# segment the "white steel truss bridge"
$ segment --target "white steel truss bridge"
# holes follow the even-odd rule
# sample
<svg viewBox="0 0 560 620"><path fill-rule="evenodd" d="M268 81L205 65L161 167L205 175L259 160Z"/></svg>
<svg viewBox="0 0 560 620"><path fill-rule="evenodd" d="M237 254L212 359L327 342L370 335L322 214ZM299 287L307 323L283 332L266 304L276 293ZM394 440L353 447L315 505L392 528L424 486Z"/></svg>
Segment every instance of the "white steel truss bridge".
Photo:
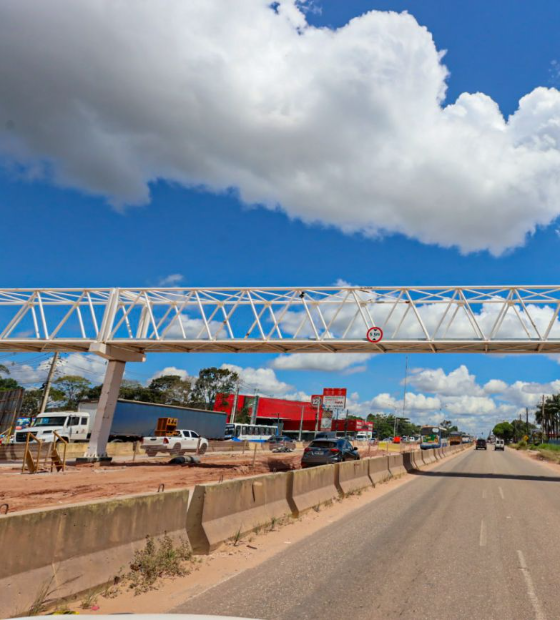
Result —
<svg viewBox="0 0 560 620"><path fill-rule="evenodd" d="M36 351L101 352L110 348L136 356L151 352L255 352L278 353L304 352L423 353L560 353L560 286L486 286L368 287L341 286L337 287L198 288L0 289L0 351L32 352ZM382 329L384 336L377 342L370 342L365 335L374 326Z"/></svg>

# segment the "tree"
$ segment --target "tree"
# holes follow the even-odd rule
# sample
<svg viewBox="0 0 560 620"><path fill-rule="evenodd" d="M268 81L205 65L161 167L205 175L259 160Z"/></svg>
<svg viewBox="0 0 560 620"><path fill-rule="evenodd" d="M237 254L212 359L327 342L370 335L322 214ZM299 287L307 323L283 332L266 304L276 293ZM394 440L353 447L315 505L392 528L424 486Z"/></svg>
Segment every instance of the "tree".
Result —
<svg viewBox="0 0 560 620"><path fill-rule="evenodd" d="M54 383L59 391L62 392L64 401L63 408L66 410L76 410L78 406L79 401L85 398L91 386L91 382L83 377L76 375L66 375L56 379Z"/></svg>
<svg viewBox="0 0 560 620"><path fill-rule="evenodd" d="M191 395L190 402L193 406L199 406L208 409L213 409L216 399L217 393L228 394L233 393L239 378L238 374L228 369L219 369L215 367L200 369L199 375L196 381Z"/></svg>
<svg viewBox="0 0 560 620"><path fill-rule="evenodd" d="M17 381L11 378L0 378L0 391L5 391L19 388L20 386Z"/></svg>
<svg viewBox="0 0 560 620"><path fill-rule="evenodd" d="M189 402L189 397L191 393L192 385L190 381L183 379L179 376L175 375L164 375L151 381L148 389L160 397L160 402L163 404L181 406L186 406Z"/></svg>
<svg viewBox="0 0 560 620"><path fill-rule="evenodd" d="M495 436L499 438L504 439L504 441L509 441L513 438L514 432L514 428L512 424L505 421L500 423L496 424L492 432Z"/></svg>
<svg viewBox="0 0 560 620"><path fill-rule="evenodd" d="M10 372L8 368L5 365L1 364L0 365L0 373L9 374L10 374Z"/></svg>
<svg viewBox="0 0 560 620"><path fill-rule="evenodd" d="M535 412L535 419L538 424L540 424L547 439L553 434L554 434L557 438L560 424L560 395L553 395L546 398L544 405L540 405Z"/></svg>

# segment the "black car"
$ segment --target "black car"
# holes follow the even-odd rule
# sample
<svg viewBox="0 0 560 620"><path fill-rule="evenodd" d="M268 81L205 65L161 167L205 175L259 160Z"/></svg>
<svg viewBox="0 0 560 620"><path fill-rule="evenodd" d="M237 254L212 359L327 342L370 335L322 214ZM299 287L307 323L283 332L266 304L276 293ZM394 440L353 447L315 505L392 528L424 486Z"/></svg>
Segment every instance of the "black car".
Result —
<svg viewBox="0 0 560 620"><path fill-rule="evenodd" d="M484 439L481 438L477 439L475 448L476 450L481 449L487 450L487 441Z"/></svg>
<svg viewBox="0 0 560 620"><path fill-rule="evenodd" d="M360 458L357 448L353 446L346 438L328 438L326 439L316 439L306 448L305 448L301 463L302 468L337 463L350 460L359 460Z"/></svg>

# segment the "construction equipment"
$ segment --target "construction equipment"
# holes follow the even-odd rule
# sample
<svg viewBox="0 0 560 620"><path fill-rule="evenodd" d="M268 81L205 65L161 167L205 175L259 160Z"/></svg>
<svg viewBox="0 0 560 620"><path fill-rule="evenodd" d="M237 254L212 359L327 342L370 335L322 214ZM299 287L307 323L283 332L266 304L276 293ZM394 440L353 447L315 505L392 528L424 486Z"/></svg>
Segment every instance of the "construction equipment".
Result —
<svg viewBox="0 0 560 620"><path fill-rule="evenodd" d="M177 434L178 418L164 417L158 418L155 433L154 433L156 437L172 436Z"/></svg>

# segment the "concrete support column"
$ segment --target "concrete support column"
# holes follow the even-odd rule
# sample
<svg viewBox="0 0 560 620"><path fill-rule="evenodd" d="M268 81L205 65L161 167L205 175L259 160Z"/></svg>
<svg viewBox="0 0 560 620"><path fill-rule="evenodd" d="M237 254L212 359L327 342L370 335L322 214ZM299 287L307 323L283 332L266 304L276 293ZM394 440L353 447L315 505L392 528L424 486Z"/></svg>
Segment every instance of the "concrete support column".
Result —
<svg viewBox="0 0 560 620"><path fill-rule="evenodd" d="M109 360L93 426L91 435L85 457L87 459L97 459L107 457L106 449L121 384L124 373L126 362L118 360Z"/></svg>
<svg viewBox="0 0 560 620"><path fill-rule="evenodd" d="M90 345L90 352L95 353L108 360L108 364L89 442L84 458L76 461L89 462L103 460L110 460L106 453L106 448L112 424L126 363L127 361L140 362L146 361L144 354L136 351L132 351L111 345L97 343Z"/></svg>

